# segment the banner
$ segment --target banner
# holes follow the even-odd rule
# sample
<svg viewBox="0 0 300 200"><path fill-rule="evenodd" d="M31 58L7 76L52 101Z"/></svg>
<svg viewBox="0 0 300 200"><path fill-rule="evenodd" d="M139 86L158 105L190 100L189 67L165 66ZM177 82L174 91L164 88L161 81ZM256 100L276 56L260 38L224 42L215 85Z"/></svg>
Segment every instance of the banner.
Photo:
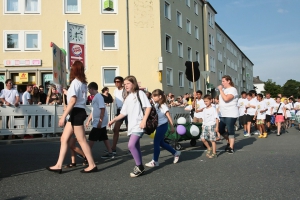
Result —
<svg viewBox="0 0 300 200"><path fill-rule="evenodd" d="M61 49L56 45L54 43L50 44L52 45L53 63L53 83L55 83L57 87L57 90L60 94L62 91L62 87L66 87L67 86L66 75L66 56L65 51Z"/></svg>

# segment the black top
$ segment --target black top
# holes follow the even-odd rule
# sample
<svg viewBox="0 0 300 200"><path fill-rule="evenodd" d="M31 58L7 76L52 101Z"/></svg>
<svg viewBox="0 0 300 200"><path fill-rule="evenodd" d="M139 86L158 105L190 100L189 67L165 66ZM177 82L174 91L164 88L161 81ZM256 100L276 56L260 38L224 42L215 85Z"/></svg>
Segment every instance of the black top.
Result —
<svg viewBox="0 0 300 200"><path fill-rule="evenodd" d="M44 93L40 93L40 101L42 104L46 104L47 95Z"/></svg>
<svg viewBox="0 0 300 200"><path fill-rule="evenodd" d="M110 94L109 92L108 95L109 96L106 96L102 94L103 98L104 98L104 102L107 103L112 103L113 101L113 99L111 95Z"/></svg>

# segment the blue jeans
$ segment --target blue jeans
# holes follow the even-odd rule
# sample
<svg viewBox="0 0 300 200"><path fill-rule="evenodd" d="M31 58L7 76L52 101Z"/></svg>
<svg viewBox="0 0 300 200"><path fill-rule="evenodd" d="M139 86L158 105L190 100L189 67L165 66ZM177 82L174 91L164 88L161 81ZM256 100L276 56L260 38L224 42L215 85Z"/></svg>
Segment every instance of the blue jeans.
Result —
<svg viewBox="0 0 300 200"><path fill-rule="evenodd" d="M237 119L238 118L224 117L220 117L219 129L219 133L222 135L226 134L225 133L225 127L227 127L227 130L229 138L234 138L235 132L235 128L234 126Z"/></svg>
<svg viewBox="0 0 300 200"><path fill-rule="evenodd" d="M156 162L158 162L158 160L160 153L160 147L164 148L165 149L171 153L173 155L177 152L168 144L164 142L164 138L166 131L167 133L168 127L168 123L164 123L166 124L160 125L161 126L157 127L156 132L154 139L154 151L153 160Z"/></svg>

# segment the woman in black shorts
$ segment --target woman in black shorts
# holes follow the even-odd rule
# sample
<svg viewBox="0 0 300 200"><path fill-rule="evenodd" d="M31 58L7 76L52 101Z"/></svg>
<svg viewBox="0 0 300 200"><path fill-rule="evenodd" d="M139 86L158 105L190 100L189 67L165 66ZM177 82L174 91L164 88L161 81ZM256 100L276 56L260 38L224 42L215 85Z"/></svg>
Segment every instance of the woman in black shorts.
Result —
<svg viewBox="0 0 300 200"><path fill-rule="evenodd" d="M90 148L87 142L85 134L84 126L84 122L86 118L86 113L85 108L87 92L86 77L84 71L84 67L81 61L75 61L71 67L70 76L70 82L71 84L68 91L67 99L68 103L67 107L64 112L59 121L59 126L63 127L65 123L65 119L69 113L70 117L64 129L63 133L61 137L61 145L59 157L56 165L46 168L47 170L58 173L62 173L62 166L66 153L68 149L68 141L72 134L74 133L87 159L89 166L85 169L80 172L85 173L95 172L98 170L93 159Z"/></svg>

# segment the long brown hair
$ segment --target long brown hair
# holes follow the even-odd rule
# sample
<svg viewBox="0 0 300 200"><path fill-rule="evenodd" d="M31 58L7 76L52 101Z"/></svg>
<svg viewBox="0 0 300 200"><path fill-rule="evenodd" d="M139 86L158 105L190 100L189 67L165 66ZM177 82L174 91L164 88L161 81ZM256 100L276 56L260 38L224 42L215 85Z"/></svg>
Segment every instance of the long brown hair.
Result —
<svg viewBox="0 0 300 200"><path fill-rule="evenodd" d="M133 76L128 76L123 80L125 81L126 80L132 83L133 85L133 90L130 92L138 92L139 90L138 82L137 81L135 77Z"/></svg>
<svg viewBox="0 0 300 200"><path fill-rule="evenodd" d="M225 75L221 78L223 78L227 81L230 81L229 85L230 84L233 88L234 86L234 84L231 77L229 75Z"/></svg>
<svg viewBox="0 0 300 200"><path fill-rule="evenodd" d="M52 89L56 89L56 86L52 85L50 85L47 96L50 98L51 98L54 93L52 93ZM55 93L55 95L56 95L56 94Z"/></svg>
<svg viewBox="0 0 300 200"><path fill-rule="evenodd" d="M163 91L159 89L155 89L152 93L153 98L154 97L158 96L162 96L161 97L158 102L159 106L157 107L161 107L161 105L166 103L166 96L165 96Z"/></svg>
<svg viewBox="0 0 300 200"><path fill-rule="evenodd" d="M75 61L72 66L70 70L70 83L76 78L83 83L87 84L87 81L85 73L85 69L83 63L80 61Z"/></svg>

